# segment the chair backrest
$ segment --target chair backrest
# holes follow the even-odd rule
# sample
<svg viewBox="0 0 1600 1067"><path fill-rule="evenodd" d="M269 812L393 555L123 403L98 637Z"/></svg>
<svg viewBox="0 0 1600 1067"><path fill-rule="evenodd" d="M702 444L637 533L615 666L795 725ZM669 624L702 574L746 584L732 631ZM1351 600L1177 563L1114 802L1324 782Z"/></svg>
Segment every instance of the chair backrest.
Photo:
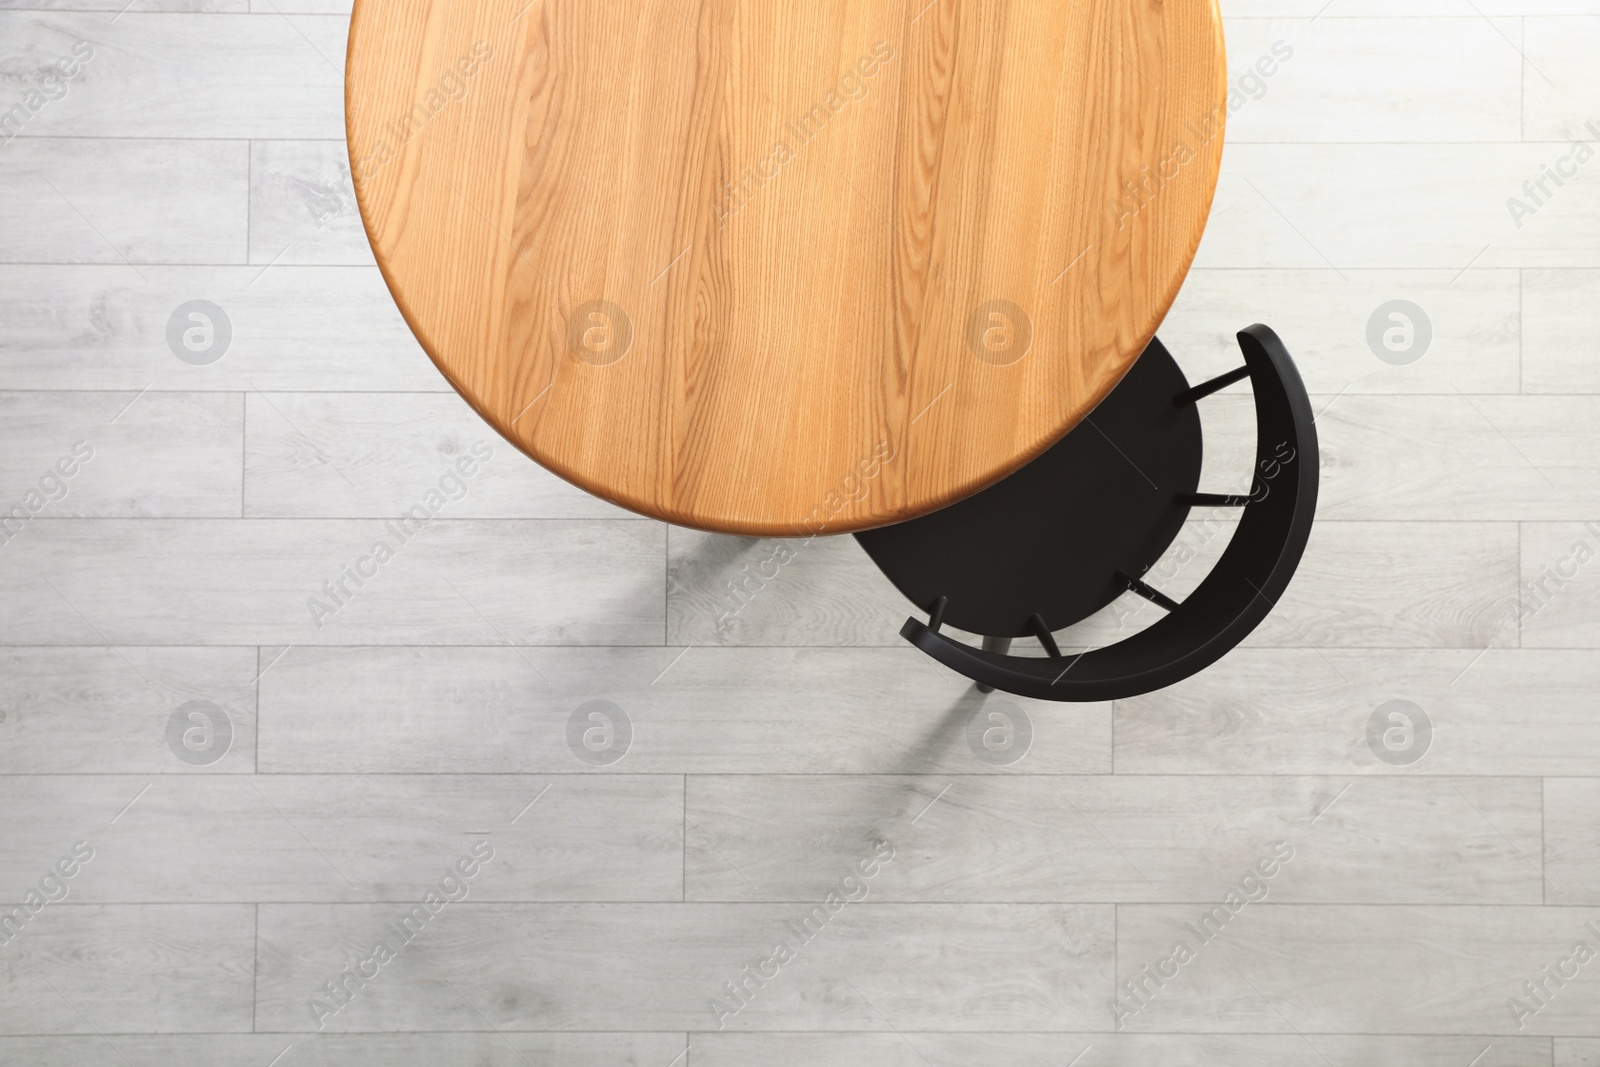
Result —
<svg viewBox="0 0 1600 1067"><path fill-rule="evenodd" d="M1055 658L1018 657L974 648L944 635L913 617L900 633L928 655L980 683L1024 696L1065 701L1095 701L1130 697L1168 686L1209 666L1242 641L1272 610L1294 574L1309 538L1318 492L1319 455L1312 410L1302 381L1283 343L1271 329L1258 323L1237 334L1254 392L1257 427L1256 469L1251 498L1222 557L1193 593L1166 616L1125 641L1080 654Z"/></svg>

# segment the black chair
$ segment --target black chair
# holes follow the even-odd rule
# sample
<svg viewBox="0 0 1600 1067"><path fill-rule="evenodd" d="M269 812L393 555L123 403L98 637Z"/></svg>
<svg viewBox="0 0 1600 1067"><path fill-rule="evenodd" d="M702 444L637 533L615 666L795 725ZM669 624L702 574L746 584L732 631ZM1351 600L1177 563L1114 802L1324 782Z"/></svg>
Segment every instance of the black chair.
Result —
<svg viewBox="0 0 1600 1067"><path fill-rule="evenodd" d="M1056 701L1102 701L1149 693L1196 674L1240 643L1272 610L1298 566L1310 532L1317 498L1319 457L1313 416L1304 385L1284 345L1272 330L1258 323L1237 334L1246 366L1191 388L1157 340L1089 418L1026 467L974 496L925 517L856 535L871 557L930 620L908 619L900 634L928 655L989 689ZM1247 377L1253 386L1257 429L1256 467L1251 493L1242 496L1196 493L1201 454L1197 400ZM1243 508L1236 530L1219 561L1182 604L1173 601L1141 581L1196 506ZM1062 656L1051 633L1085 617L1129 590L1168 610L1166 615L1126 640L1079 654ZM1046 655L1024 658L1007 654L1012 637L1036 636ZM985 637L978 649L940 632L947 624Z"/></svg>

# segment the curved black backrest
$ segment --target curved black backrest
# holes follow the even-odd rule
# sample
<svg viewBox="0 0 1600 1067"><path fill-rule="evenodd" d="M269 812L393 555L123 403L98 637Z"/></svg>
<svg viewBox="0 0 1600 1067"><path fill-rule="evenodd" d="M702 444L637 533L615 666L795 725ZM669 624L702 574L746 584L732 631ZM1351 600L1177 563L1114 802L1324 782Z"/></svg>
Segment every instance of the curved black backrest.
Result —
<svg viewBox="0 0 1600 1067"><path fill-rule="evenodd" d="M1312 411L1301 378L1282 342L1270 328L1257 323L1237 334L1254 391L1258 435L1255 477L1249 501L1226 551L1198 588L1168 615L1127 640L1075 656L1029 658L984 651L951 639L913 617L900 633L927 654L980 683L1024 696L1067 701L1093 701L1124 698L1166 687L1209 666L1243 640L1274 607L1297 568L1309 536L1318 492L1319 455Z"/></svg>

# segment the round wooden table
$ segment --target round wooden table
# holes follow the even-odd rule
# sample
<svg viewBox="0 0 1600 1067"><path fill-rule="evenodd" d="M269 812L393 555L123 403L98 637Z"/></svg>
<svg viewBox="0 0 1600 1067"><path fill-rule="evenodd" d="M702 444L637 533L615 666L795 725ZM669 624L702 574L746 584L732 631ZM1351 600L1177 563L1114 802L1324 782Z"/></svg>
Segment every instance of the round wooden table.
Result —
<svg viewBox="0 0 1600 1067"><path fill-rule="evenodd" d="M1174 298L1199 243L1220 166L1227 76L1216 0L355 0L347 66L347 121L351 166L364 224L389 288L427 353L478 413L534 460L588 491L644 514L699 529L766 535L849 532L908 519L969 495L1034 458L1096 407L1144 349Z"/></svg>

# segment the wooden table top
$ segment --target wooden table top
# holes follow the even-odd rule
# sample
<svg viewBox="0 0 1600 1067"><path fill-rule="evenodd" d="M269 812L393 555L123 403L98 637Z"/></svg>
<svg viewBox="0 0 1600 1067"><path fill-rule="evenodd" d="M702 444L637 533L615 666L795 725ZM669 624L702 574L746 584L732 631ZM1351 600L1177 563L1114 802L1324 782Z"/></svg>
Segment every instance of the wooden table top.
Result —
<svg viewBox="0 0 1600 1067"><path fill-rule="evenodd" d="M1220 165L1227 79L1216 0L355 0L347 66L347 122L352 172L365 225L388 286L427 353L478 413L533 459L588 491L655 518L702 529L765 535L846 532L910 518L966 496L1021 466L1078 423L1123 376L1169 309L1200 241Z"/></svg>

